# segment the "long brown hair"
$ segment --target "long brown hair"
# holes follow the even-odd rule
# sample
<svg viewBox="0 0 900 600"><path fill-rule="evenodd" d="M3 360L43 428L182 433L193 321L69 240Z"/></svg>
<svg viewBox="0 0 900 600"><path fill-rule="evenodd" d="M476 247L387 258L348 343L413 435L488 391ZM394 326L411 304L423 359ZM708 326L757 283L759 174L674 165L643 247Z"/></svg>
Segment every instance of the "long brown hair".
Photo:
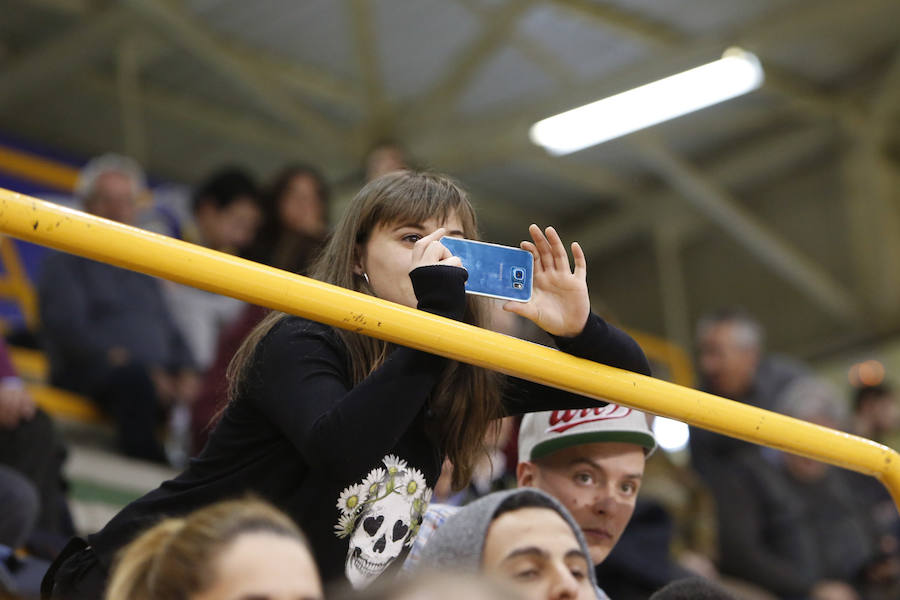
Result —
<svg viewBox="0 0 900 600"><path fill-rule="evenodd" d="M365 280L353 271L360 247L365 244L375 227L402 222L423 222L433 218L441 222L455 214L462 225L465 238L478 239L476 216L465 192L449 178L438 174L400 171L384 175L367 184L350 203L337 227L310 270L310 276L322 281L371 295L371 291ZM469 482L476 459L483 450L485 435L496 419L503 416L500 389L501 378L497 373L450 360L430 398L430 406L437 416L439 443L454 466L453 487L462 488ZM384 361L391 348L387 342L337 328L337 332L346 347L353 385L358 384ZM235 355L228 369L229 399L238 397L255 348L270 329L286 315L272 312L251 332ZM488 304L483 298L468 296L464 321L477 326L487 326Z"/></svg>
<svg viewBox="0 0 900 600"><path fill-rule="evenodd" d="M294 540L309 552L309 546L304 535L290 518L264 501L249 498L220 502L200 509L182 518L166 518L144 532L121 550L115 560L105 598L109 600L180 600L189 598L204 591L214 584L216 578L215 559L223 553L230 543L245 533L270 533Z"/></svg>

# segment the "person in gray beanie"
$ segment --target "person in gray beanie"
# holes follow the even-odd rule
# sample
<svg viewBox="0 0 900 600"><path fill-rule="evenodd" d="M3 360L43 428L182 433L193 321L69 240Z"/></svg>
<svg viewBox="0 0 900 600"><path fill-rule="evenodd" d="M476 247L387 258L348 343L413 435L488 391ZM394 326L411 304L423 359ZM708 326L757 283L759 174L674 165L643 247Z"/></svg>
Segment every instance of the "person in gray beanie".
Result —
<svg viewBox="0 0 900 600"><path fill-rule="evenodd" d="M606 595L597 587L589 551L578 525L562 505L550 495L533 488L521 488L490 494L466 506L451 516L431 537L424 549L418 567L422 570L482 573L507 581L528 600L587 599L607 599Z"/></svg>

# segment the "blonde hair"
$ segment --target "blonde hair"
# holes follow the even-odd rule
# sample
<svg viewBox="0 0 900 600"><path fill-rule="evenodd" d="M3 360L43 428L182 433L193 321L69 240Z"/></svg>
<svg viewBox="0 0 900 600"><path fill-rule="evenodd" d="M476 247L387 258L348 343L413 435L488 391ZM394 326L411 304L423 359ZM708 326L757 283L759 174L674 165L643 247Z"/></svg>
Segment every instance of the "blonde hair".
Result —
<svg viewBox="0 0 900 600"><path fill-rule="evenodd" d="M466 194L454 181L444 175L407 171L397 171L378 177L363 187L349 205L331 237L310 270L311 276L322 281L371 295L371 290L364 279L352 270L361 248L377 226L404 222L422 222L432 219L442 222L453 214L460 220L465 238L478 239L476 216ZM468 484L478 455L483 452L485 433L503 415L500 388L501 376L494 372L455 361L449 361L429 401L433 410L440 447L454 465L453 486L458 489ZM382 364L392 347L386 342L337 328L337 333L346 347L353 385L357 384ZM272 312L247 336L228 368L229 398L233 400L240 395L250 360L258 344L273 326L287 315ZM488 307L484 298L467 296L464 322L483 327L488 324Z"/></svg>
<svg viewBox="0 0 900 600"><path fill-rule="evenodd" d="M307 541L295 523L287 516L266 502L250 498L217 503L198 510L185 517L165 519L141 534L118 553L105 596L106 600L186 600L191 596L203 591L213 584L216 576L214 565L216 558L239 536L246 533L266 532L295 540L309 551Z"/></svg>

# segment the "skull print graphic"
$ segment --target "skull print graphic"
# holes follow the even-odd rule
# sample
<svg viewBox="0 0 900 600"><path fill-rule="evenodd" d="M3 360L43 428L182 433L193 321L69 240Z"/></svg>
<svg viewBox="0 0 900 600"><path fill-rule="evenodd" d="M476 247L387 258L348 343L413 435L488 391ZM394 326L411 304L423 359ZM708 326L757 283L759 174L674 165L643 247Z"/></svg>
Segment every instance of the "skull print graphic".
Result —
<svg viewBox="0 0 900 600"><path fill-rule="evenodd" d="M415 538L432 494L419 470L409 467L405 460L389 455L381 459L384 466L373 469L361 483L349 486L341 494L336 507L342 512L335 527L338 538L351 538L344 572L354 588L360 589L374 581L400 554L405 546L410 546Z"/></svg>

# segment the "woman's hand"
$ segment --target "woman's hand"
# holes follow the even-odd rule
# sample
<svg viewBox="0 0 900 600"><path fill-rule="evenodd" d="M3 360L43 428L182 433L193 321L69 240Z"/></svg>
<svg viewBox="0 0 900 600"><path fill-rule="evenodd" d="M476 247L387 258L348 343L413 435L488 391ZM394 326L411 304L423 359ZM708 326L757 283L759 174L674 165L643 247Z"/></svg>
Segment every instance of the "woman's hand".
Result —
<svg viewBox="0 0 900 600"><path fill-rule="evenodd" d="M534 256L533 291L531 301L524 303L511 301L504 304L504 310L528 318L550 334L561 337L574 337L583 331L590 312L590 303L586 283L586 260L580 245L576 242L571 245L575 266L574 273L570 268L569 259L562 241L553 227L547 227L544 233L537 225L532 224L529 229L533 242L524 241L519 245Z"/></svg>
<svg viewBox="0 0 900 600"><path fill-rule="evenodd" d="M441 244L439 240L445 235L446 229L442 227L416 241L413 247L412 252L410 271L422 266L437 265L446 265L462 268L461 258L453 256L447 248Z"/></svg>

